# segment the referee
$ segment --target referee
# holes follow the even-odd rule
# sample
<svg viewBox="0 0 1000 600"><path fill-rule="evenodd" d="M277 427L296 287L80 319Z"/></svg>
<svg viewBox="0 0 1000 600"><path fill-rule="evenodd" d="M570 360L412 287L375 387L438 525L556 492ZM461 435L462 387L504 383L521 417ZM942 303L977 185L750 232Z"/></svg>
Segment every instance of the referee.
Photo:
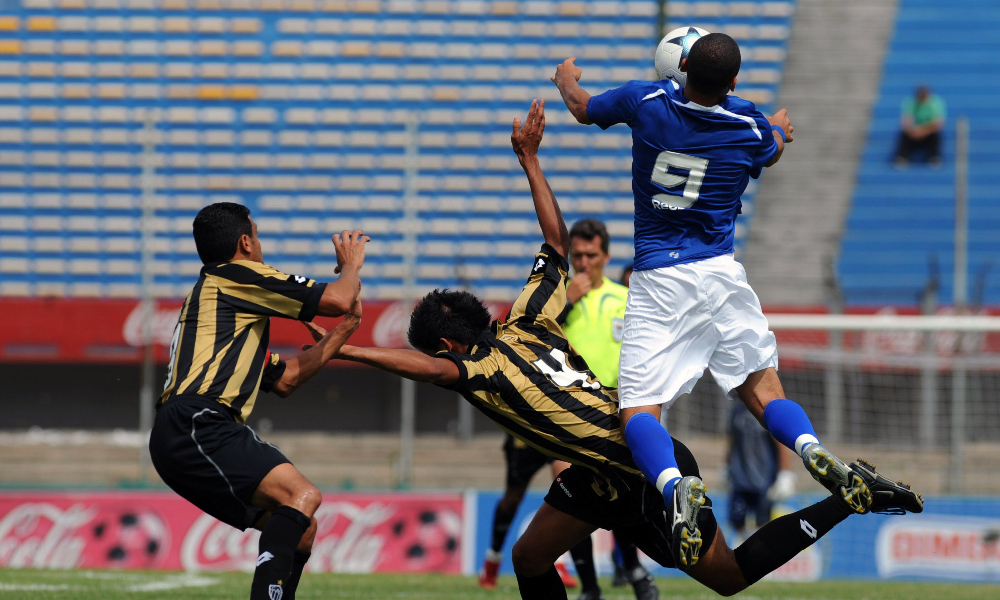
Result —
<svg viewBox="0 0 1000 600"><path fill-rule="evenodd" d="M216 203L202 209L194 219L193 230L197 251L204 265L199 279L185 301L172 338L166 385L159 400L149 445L153 465L165 483L203 511L241 531L251 527L261 530L258 556L250 596L251 600L292 600L316 533L315 512L321 502L321 494L274 445L264 442L245 424L261 389L285 397L318 372L360 324L360 271L368 238L359 230L333 236L340 276L333 284L318 283L305 277L284 274L264 264L256 227L247 208L235 203ZM270 316L310 322L316 315L332 317L347 315L340 325L299 355L285 361L268 350Z"/></svg>
<svg viewBox="0 0 1000 600"><path fill-rule="evenodd" d="M595 219L584 219L575 223L570 231L570 260L575 274L567 288L568 307L563 316L563 329L567 339L586 361L591 370L605 387L618 387L618 368L628 288L607 278L603 272L610 259L610 237L604 223ZM632 584L637 600L654 600L660 596L652 577L640 563L634 543L619 541L616 535L616 551L613 556L615 566L615 578L613 585ZM602 598L594 569L592 540L589 536L570 550L583 588L581 599Z"/></svg>

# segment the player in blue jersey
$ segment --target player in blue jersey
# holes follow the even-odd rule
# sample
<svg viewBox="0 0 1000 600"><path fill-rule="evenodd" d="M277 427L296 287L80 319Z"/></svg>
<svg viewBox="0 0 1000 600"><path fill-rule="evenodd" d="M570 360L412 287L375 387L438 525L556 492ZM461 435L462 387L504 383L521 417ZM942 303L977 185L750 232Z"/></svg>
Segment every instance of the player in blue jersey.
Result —
<svg viewBox="0 0 1000 600"><path fill-rule="evenodd" d="M670 406L681 394L689 393L707 368L724 392L737 395L774 438L800 455L811 475L860 514L869 511L873 499L862 478L821 445L804 410L786 397L776 373L777 343L742 267L734 258L734 226L749 179L759 177L763 168L777 163L794 131L784 109L767 119L749 101L734 96L741 59L739 47L730 36L714 33L696 40L680 67L687 74L683 88L672 80L653 82L633 81L592 98L578 83L582 73L571 58L558 67L553 79L570 111L581 124L596 124L604 129L623 122L631 128L633 141L632 184L635 201L635 262L626 312L619 378L620 415L626 441L639 468L674 507L674 539L687 540L674 549L676 564L690 567L697 562L702 543L696 520L706 488L698 477L681 477L668 433L659 424L661 405Z"/></svg>

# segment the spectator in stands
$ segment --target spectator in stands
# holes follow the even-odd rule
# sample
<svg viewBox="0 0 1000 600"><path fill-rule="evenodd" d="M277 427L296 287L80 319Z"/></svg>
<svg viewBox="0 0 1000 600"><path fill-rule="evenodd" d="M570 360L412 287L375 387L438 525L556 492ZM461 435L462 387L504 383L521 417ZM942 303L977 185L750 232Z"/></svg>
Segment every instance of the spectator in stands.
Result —
<svg viewBox="0 0 1000 600"><path fill-rule="evenodd" d="M907 165L915 151L925 156L927 161L934 165L940 164L940 133L944 126L946 115L945 103L940 97L932 93L927 86L922 85L917 88L915 95L904 99L901 110L901 131L895 155L895 163L900 166Z"/></svg>

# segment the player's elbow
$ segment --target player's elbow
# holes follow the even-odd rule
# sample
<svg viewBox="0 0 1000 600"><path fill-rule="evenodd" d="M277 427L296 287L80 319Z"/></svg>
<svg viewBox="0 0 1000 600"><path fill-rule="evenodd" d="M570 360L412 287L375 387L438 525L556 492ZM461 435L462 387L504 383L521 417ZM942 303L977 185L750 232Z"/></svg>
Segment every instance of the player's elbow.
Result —
<svg viewBox="0 0 1000 600"><path fill-rule="evenodd" d="M340 294L324 294L323 298L320 303L317 309L318 316L333 317L338 317L347 313L353 305L355 298L347 298Z"/></svg>
<svg viewBox="0 0 1000 600"><path fill-rule="evenodd" d="M287 398L299 387L284 381L277 381L270 391L281 398Z"/></svg>
<svg viewBox="0 0 1000 600"><path fill-rule="evenodd" d="M578 107L573 112L574 116L578 123L585 125L589 125L593 124L587 113L586 106Z"/></svg>

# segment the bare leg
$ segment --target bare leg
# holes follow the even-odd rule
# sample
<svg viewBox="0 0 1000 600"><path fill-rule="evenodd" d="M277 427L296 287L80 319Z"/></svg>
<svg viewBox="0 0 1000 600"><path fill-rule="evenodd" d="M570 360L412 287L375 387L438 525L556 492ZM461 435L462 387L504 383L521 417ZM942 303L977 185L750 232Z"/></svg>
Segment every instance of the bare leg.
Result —
<svg viewBox="0 0 1000 600"><path fill-rule="evenodd" d="M297 586L313 545L317 529L317 522L314 515L321 502L321 493L310 482L289 463L284 463L272 469L259 484L251 500L252 504L267 511L255 526L261 530L258 559L251 590L251 600L261 600L282 596L289 600L294 600Z"/></svg>
<svg viewBox="0 0 1000 600"><path fill-rule="evenodd" d="M760 423L764 425L763 417L764 409L773 400L786 397L776 371L772 366L756 372L748 376L745 382L736 388L741 400Z"/></svg>
<svg viewBox="0 0 1000 600"><path fill-rule="evenodd" d="M543 503L533 518L525 532L515 544L512 553L512 560L516 574L533 577L542 575L548 571L559 557L595 530L597 527L557 510L547 503Z"/></svg>
<svg viewBox="0 0 1000 600"><path fill-rule="evenodd" d="M290 463L284 463L271 470L260 483L251 500L253 506L265 508L268 512L253 526L261 531L269 521L273 510L281 506L290 506L310 518L310 524L297 549L306 552L310 551L315 538L317 522L313 516L321 503L321 492L312 484Z"/></svg>

